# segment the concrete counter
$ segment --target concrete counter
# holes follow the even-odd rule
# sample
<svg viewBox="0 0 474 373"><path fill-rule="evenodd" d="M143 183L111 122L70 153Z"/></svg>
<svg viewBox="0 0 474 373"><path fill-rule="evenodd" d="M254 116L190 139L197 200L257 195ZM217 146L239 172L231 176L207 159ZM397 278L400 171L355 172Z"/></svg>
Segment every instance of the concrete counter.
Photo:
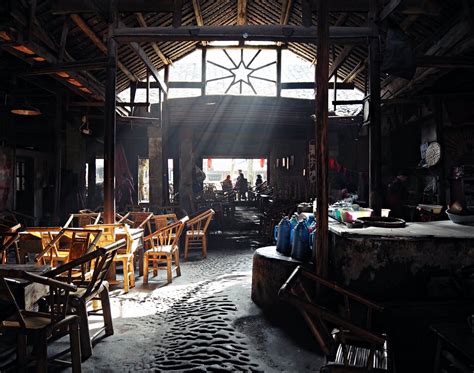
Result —
<svg viewBox="0 0 474 373"><path fill-rule="evenodd" d="M449 283L449 277L462 267L474 263L474 227L454 224L450 221L444 221L421 223L407 223L407 227L390 229L373 227L357 229L352 229L332 220L329 225L329 270L331 278L340 283L375 299L392 299L396 298L421 299L428 297L447 297L454 296L454 288L448 289L443 283Z"/></svg>

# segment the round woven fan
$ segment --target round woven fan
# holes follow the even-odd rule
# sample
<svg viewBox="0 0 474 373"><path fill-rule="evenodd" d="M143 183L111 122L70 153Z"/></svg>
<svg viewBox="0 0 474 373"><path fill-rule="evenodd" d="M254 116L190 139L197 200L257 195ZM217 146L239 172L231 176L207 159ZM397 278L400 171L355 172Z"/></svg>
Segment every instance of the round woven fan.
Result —
<svg viewBox="0 0 474 373"><path fill-rule="evenodd" d="M429 168L430 167L435 166L440 161L441 155L441 148L439 143L437 142L434 142L430 143L426 151L426 157L425 155L426 162Z"/></svg>

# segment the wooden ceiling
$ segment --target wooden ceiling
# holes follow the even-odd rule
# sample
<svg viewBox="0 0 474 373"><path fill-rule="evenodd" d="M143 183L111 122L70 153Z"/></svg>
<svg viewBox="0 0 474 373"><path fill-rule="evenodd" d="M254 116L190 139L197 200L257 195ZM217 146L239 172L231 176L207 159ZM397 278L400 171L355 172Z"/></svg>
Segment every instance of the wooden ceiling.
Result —
<svg viewBox="0 0 474 373"><path fill-rule="evenodd" d="M59 0L12 0L4 10L8 20L0 30L6 33L6 39L0 34L1 47L21 58L33 67L40 67L91 60L103 63L107 50L107 13L101 12L101 7L106 8L107 0L94 1L97 11L80 12L88 2ZM274 1L240 0L168 0L155 2L118 0L124 7L163 7L163 12L120 12L120 26L131 27L160 26L164 27L242 25L278 25L313 26L317 24L316 4L318 0L278 0ZM462 17L469 17L466 13L470 9L463 0L380 0L381 16L381 41L382 45L388 22L399 25L410 37L419 56L429 52ZM130 81L144 79L147 73L144 57L158 70L195 50L200 42L194 41L180 42L151 42L136 44L119 44L117 87L119 92L128 87ZM357 45L334 45L330 63L330 72L337 72L338 77L346 82L353 82L362 90L366 84L367 46ZM331 25L336 26L358 27L367 25L368 0L331 0ZM104 69L91 69L86 72L72 71L63 83L77 93L87 98L103 99ZM287 48L306 60L315 63L317 59L316 47L312 44L289 42ZM382 91L386 93L388 88L401 87L395 78L383 76ZM437 57L451 52L448 47L432 51ZM13 47L24 44L33 51L32 55ZM61 81L64 77L54 73L54 78ZM72 12L74 3L78 6L77 13ZM62 11L64 4L70 4L69 9ZM145 52L140 55L135 48ZM463 39L469 35L458 35Z"/></svg>

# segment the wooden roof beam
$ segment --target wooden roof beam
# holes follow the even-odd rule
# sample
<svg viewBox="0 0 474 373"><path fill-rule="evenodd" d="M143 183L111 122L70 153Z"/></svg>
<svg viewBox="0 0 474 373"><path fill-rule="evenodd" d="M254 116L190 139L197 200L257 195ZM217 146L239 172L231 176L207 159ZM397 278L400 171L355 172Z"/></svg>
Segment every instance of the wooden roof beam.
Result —
<svg viewBox="0 0 474 373"><path fill-rule="evenodd" d="M121 27L116 29L113 36L118 42L146 42L163 40L168 41L205 41L222 40L245 41L249 40L266 41L299 42L305 42L314 43L318 39L316 27L311 27L272 25L246 25L244 26L205 26L201 27L189 26L183 26L179 28L162 27L132 28L129 27L125 28ZM370 27L330 27L330 42L338 44L366 44L367 38L375 37Z"/></svg>
<svg viewBox="0 0 474 373"><path fill-rule="evenodd" d="M155 42L152 42L151 45L157 55L166 66L172 62L167 58L166 57ZM148 26L144 18L142 13L136 13L136 15L138 22L141 27L148 27Z"/></svg>
<svg viewBox="0 0 474 373"><path fill-rule="evenodd" d="M91 1L77 0L54 0L52 6L52 14L59 14L94 13L105 13L110 11L111 0L95 0ZM157 1L143 0L114 0L115 9L120 12L129 12L133 13L138 12L173 12L175 4L174 0L161 0Z"/></svg>
<svg viewBox="0 0 474 373"><path fill-rule="evenodd" d="M364 13L368 12L369 8L369 0L332 0L328 2L329 10L331 12L337 11L348 12L360 12ZM328 0L312 0L312 9L317 9L319 1L326 1Z"/></svg>
<svg viewBox="0 0 474 373"><path fill-rule="evenodd" d="M91 41L105 54L107 54L107 47L104 43L78 14L71 14L71 18L74 22ZM134 81L138 80L136 76L129 71L120 61L117 61L117 65L122 72L131 80Z"/></svg>
<svg viewBox="0 0 474 373"><path fill-rule="evenodd" d="M32 68L26 71L20 72L17 71L18 75L24 76L43 75L55 74L65 72L71 72L75 71L80 72L90 70L97 70L106 68L106 67L109 62L107 58L99 58L101 59L83 60L77 60L72 62L57 64L47 67Z"/></svg>
<svg viewBox="0 0 474 373"><path fill-rule="evenodd" d="M247 23L247 0L237 0L237 25L246 25Z"/></svg>

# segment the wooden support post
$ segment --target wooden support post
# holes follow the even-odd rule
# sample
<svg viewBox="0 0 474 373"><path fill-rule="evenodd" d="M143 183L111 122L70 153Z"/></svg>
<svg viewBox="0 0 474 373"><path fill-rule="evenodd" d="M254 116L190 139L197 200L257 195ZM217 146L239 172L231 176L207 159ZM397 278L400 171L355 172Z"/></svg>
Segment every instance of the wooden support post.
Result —
<svg viewBox="0 0 474 373"><path fill-rule="evenodd" d="M193 209L193 204L192 175L194 164L195 164L193 154L193 132L191 128L181 128L179 136L180 136L179 165L180 175L179 184L180 206L189 214L191 214Z"/></svg>
<svg viewBox="0 0 474 373"><path fill-rule="evenodd" d="M328 270L328 145L327 147L328 119L329 57L329 0L324 1L319 1L317 10L318 20L318 33L317 54L316 77L316 143L317 185L317 215L316 219L317 223L316 250L314 250L314 261L316 273L320 276L326 277Z"/></svg>
<svg viewBox="0 0 474 373"><path fill-rule="evenodd" d="M282 54L282 50L280 45L277 50L277 62L276 67L277 71L276 72L277 74L276 81L277 97L281 97L281 72Z"/></svg>
<svg viewBox="0 0 474 373"><path fill-rule="evenodd" d="M146 85L146 103L149 104L150 102L150 72L148 68L147 67ZM150 107L148 104L147 111L148 112L150 112Z"/></svg>
<svg viewBox="0 0 474 373"><path fill-rule="evenodd" d="M202 81L201 94L203 96L205 96L206 92L206 82L207 78L206 71L207 48L208 47L204 47L202 50L202 54L201 73L201 83Z"/></svg>
<svg viewBox="0 0 474 373"><path fill-rule="evenodd" d="M55 171L55 184L54 205L54 209L53 224L59 223L61 218L60 213L61 179L62 157L62 132L63 110L63 104L62 95L58 94L56 96L56 106L55 129L55 142L56 146L55 163L56 170Z"/></svg>
<svg viewBox="0 0 474 373"><path fill-rule="evenodd" d="M87 203L87 207L91 209L95 209L97 207L96 190L96 155L93 151L92 154L89 154L88 165L88 180Z"/></svg>
<svg viewBox="0 0 474 373"><path fill-rule="evenodd" d="M381 163L381 101L380 94L381 90L380 79L380 67L381 61L379 39L374 37L370 42L369 49L369 94L370 98L369 105L370 120L369 131L369 205L374 211L374 216L380 216L380 211L382 202ZM378 27L377 25L379 12L377 0L371 0L370 5L370 9L368 17L369 21L369 25L373 30L374 34L378 34Z"/></svg>
<svg viewBox="0 0 474 373"><path fill-rule="evenodd" d="M163 196L162 168L164 163L163 160L163 144L162 129L156 126L152 126L148 128L148 152L150 168L149 172L150 184L150 206L161 206L163 203L162 195Z"/></svg>
<svg viewBox="0 0 474 373"><path fill-rule="evenodd" d="M441 97L434 97L433 100L435 118L436 126L436 132L437 142L441 145L441 149L444 149L444 135L443 112L443 103ZM438 204L442 205L446 205L446 171L445 167L446 165L444 153L441 153L440 167L439 178L438 200Z"/></svg>
<svg viewBox="0 0 474 373"><path fill-rule="evenodd" d="M115 222L115 154L116 132L116 76L117 54L117 43L112 37L108 37L107 52L108 57L111 62L107 67L106 72L105 105L104 109L105 113L104 136L104 223L111 224ZM115 22L109 25L109 31L108 35L112 35L116 20L115 16Z"/></svg>

